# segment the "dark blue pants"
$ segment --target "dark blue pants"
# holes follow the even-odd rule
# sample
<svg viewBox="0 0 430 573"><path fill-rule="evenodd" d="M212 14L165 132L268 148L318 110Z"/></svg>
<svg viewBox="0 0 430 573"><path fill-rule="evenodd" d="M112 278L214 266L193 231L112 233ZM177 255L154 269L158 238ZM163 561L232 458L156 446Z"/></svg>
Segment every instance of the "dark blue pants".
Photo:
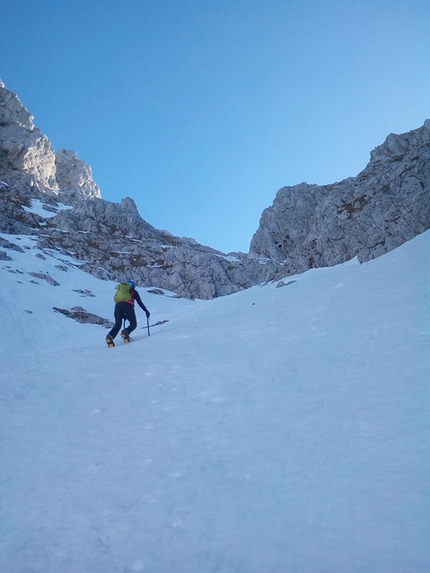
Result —
<svg viewBox="0 0 430 573"><path fill-rule="evenodd" d="M115 320L115 325L108 334L113 337L111 338L115 338L122 326L123 319L125 319L130 323L125 329L129 335L132 331L136 329L137 325L136 313L133 305L128 302L122 301L123 302L116 303L114 312Z"/></svg>

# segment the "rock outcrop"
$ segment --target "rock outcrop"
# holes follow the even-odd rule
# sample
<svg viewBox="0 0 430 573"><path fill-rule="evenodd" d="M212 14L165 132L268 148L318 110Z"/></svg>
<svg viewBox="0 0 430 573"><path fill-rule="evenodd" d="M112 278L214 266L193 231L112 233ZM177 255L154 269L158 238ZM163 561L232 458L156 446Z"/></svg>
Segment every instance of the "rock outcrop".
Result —
<svg viewBox="0 0 430 573"><path fill-rule="evenodd" d="M101 198L101 193L98 184L93 181L91 169L84 161L80 160L74 151L64 149L60 149L55 155L56 177L57 184L60 191L60 199L67 202L72 202L84 199Z"/></svg>
<svg viewBox="0 0 430 573"><path fill-rule="evenodd" d="M0 179L6 178L10 188L16 185L29 189L35 185L40 186L42 190L57 190L58 188L55 178L55 156L52 146L47 137L42 134L33 124L33 117L22 105L16 95L3 87L0 87L0 127L1 131L0 144Z"/></svg>
<svg viewBox="0 0 430 573"><path fill-rule="evenodd" d="M292 187L283 187L277 194L272 206L263 212L258 229L251 242L250 257L267 257L282 264L275 276L285 276L315 267L331 266L357 256L361 262L380 256L430 228L430 119L422 127L402 135L389 135L384 143L372 151L370 163L358 176L330 185L320 186L303 183Z"/></svg>
<svg viewBox="0 0 430 573"><path fill-rule="evenodd" d="M22 104L16 94L6 89L0 80L0 180L4 180L10 189L20 194L49 200L49 197L59 199L63 202L70 204L80 199L101 197L99 186L93 181L91 169L85 162L79 160L75 152L61 149L56 155L49 140L33 123L33 117Z"/></svg>

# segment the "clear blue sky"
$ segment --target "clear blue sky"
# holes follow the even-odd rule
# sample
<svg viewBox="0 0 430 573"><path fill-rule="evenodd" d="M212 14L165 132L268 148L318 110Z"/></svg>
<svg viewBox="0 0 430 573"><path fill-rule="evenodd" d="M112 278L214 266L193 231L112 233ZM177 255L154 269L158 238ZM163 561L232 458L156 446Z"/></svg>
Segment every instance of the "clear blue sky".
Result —
<svg viewBox="0 0 430 573"><path fill-rule="evenodd" d="M302 182L328 184L357 174L367 165L370 151L390 133L401 133L421 126L430 115L430 0L55 0L2 0L0 10L0 77L35 116L35 123L51 140L55 149L74 149L91 167L105 199L116 202L129 195L136 201L141 216L151 224L179 236L187 236L225 252L237 250L247 251L263 209L271 204L279 187Z"/></svg>

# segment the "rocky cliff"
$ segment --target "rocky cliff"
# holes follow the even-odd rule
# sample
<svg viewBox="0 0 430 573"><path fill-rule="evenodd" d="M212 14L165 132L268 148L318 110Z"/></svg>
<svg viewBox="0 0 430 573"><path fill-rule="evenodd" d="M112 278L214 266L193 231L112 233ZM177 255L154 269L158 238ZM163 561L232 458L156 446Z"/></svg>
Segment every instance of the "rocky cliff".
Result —
<svg viewBox="0 0 430 573"><path fill-rule="evenodd" d="M53 249L72 256L83 269L102 279L122 280L127 276L140 285L164 288L187 298L210 298L230 294L268 280L274 280L315 267L334 265L357 256L361 262L377 257L430 228L430 119L420 128L402 135L389 135L384 143L372 152L369 164L358 176L326 186L303 184L281 188L272 206L263 212L259 228L252 240L249 254L237 253L227 255L186 238L180 238L156 229L141 218L133 200L127 197L119 204L103 200L98 186L93 180L90 167L73 152L62 149L55 153L49 139L33 125L33 117L21 103L18 97L0 82L0 233L37 235L39 250ZM37 201L42 208L34 209ZM8 254L0 252L0 259Z"/></svg>
<svg viewBox="0 0 430 573"><path fill-rule="evenodd" d="M381 255L430 228L430 119L422 127L401 135L390 134L384 143L372 151L370 163L359 175L331 185L320 186L303 183L292 187L285 187L279 190L272 206L263 212L258 229L251 242L250 256L267 257L282 264L282 268L275 273L279 277L317 267L331 266L357 256L360 261L366 261Z"/></svg>
<svg viewBox="0 0 430 573"><path fill-rule="evenodd" d="M157 230L141 218L133 200L127 197L119 204L102 200L98 185L93 181L90 167L76 156L75 152L62 149L55 153L49 140L33 124L33 117L25 108L16 95L0 84L0 232L37 235L40 250L54 249L74 257L81 268L102 279L122 280L126 277L132 278L138 285L162 287L184 297L206 299L233 293L264 281L279 267L278 263L251 259L240 253L226 255L190 239L175 237L167 232ZM35 200L41 201L42 209L34 210Z"/></svg>
<svg viewBox="0 0 430 573"><path fill-rule="evenodd" d="M81 199L101 197L99 186L93 181L90 167L78 159L76 153L62 149L56 155L49 140L33 123L33 117L22 104L16 94L6 89L0 79L0 179L7 183L9 188L18 194L41 198L54 199L70 204L74 201Z"/></svg>

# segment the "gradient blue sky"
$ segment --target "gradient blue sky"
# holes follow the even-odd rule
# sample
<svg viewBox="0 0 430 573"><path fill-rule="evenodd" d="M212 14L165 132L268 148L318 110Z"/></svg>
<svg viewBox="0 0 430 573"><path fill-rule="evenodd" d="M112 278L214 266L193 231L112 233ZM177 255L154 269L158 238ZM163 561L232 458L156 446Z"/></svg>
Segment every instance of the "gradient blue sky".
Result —
<svg viewBox="0 0 430 573"><path fill-rule="evenodd" d="M142 217L154 226L180 236L188 236L222 251L247 250L263 209L271 204L279 187L303 182L325 184L356 175L367 165L371 149L382 143L389 132L401 133L421 126L430 115L430 0L200 0L0 0L0 76L7 88L17 93L25 106L35 115L35 124L49 137L55 149L74 149L91 167L105 199L116 202L129 195L135 200Z"/></svg>

